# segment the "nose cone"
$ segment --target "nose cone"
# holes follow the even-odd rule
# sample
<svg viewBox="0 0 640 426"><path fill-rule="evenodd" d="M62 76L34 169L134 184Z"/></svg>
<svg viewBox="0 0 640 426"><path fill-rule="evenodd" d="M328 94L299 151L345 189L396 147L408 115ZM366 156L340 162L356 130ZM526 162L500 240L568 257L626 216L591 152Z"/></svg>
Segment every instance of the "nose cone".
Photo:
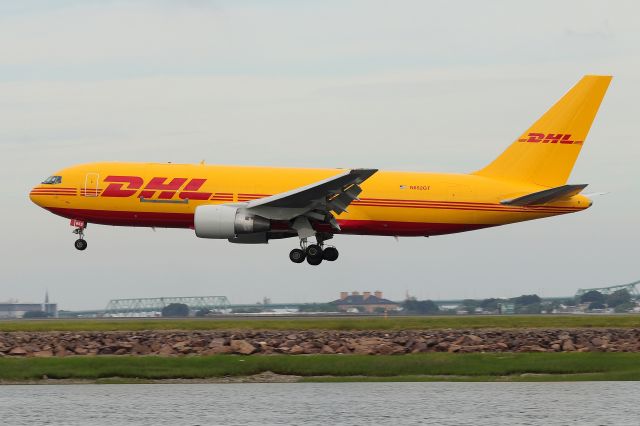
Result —
<svg viewBox="0 0 640 426"><path fill-rule="evenodd" d="M30 200L35 204L39 206L42 206L42 195L39 195L39 191L37 186L30 191L29 196Z"/></svg>

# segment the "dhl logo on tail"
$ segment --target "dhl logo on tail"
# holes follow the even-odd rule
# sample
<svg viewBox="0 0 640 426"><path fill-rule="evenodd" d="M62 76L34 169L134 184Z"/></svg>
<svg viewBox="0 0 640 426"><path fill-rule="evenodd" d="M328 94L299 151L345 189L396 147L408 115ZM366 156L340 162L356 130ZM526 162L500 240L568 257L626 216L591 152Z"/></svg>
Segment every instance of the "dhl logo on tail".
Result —
<svg viewBox="0 0 640 426"><path fill-rule="evenodd" d="M549 143L556 144L554 143L567 144L583 144L583 141L578 140L574 141L571 134L555 134L551 133L547 134L541 133L528 133L528 137L521 137L517 142L538 143Z"/></svg>

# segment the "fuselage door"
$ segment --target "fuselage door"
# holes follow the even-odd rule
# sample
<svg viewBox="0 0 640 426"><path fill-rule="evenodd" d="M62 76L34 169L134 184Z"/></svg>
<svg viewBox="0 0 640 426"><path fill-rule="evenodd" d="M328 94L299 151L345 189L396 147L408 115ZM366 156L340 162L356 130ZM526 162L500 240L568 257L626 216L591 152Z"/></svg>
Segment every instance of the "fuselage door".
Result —
<svg viewBox="0 0 640 426"><path fill-rule="evenodd" d="M88 197L97 197L99 194L98 186L99 178L99 173L86 173L84 188L83 192L83 196Z"/></svg>

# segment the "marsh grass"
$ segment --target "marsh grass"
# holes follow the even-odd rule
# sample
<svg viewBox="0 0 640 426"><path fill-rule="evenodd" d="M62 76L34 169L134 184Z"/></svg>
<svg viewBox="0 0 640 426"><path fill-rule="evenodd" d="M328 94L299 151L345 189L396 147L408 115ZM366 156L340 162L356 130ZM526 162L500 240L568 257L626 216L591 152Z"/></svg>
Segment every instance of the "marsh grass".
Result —
<svg viewBox="0 0 640 426"><path fill-rule="evenodd" d="M127 319L20 320L0 321L0 332L27 331L130 331L153 330L315 330L321 329L332 330L394 330L417 329L470 329L493 328L627 328L640 327L640 315L536 315L528 316L512 315L510 316L485 316L395 317L327 318L265 318L233 319Z"/></svg>
<svg viewBox="0 0 640 426"><path fill-rule="evenodd" d="M640 353L535 353L467 354L431 353L397 356L321 355L293 356L282 355L270 356L241 356L225 355L194 357L163 357L151 356L143 357L113 356L53 358L0 358L0 381L15 382L40 379L44 376L53 379L102 380L114 378L131 382L164 379L199 379L248 376L268 371L278 374L302 376L305 381L428 381L456 380L475 381L511 380L526 381L580 380L640 380Z"/></svg>

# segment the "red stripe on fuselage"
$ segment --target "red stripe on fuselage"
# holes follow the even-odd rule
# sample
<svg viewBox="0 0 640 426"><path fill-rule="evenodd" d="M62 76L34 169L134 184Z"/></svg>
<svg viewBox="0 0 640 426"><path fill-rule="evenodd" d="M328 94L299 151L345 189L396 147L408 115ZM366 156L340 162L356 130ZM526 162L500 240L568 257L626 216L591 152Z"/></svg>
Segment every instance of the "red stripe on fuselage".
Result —
<svg viewBox="0 0 640 426"><path fill-rule="evenodd" d="M58 208L48 207L51 212L67 218L82 220L92 223L108 225L147 227L185 228L193 228L193 214L183 213L139 212L77 209ZM338 220L342 234L400 236L419 236L436 235L460 232L495 226L487 224L459 224L408 222L361 220ZM320 231L336 233L329 225L319 224L315 227Z"/></svg>

